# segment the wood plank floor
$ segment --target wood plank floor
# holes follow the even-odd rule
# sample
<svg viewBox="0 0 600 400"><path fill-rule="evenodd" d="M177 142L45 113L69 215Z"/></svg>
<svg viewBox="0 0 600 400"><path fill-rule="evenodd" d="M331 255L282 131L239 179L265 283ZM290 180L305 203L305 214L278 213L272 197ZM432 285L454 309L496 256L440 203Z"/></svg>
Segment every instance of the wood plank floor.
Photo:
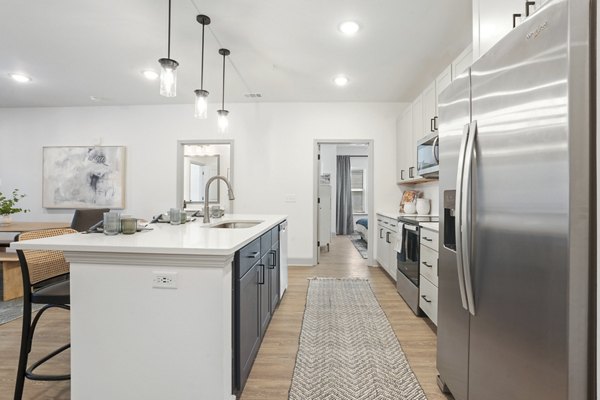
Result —
<svg viewBox="0 0 600 400"><path fill-rule="evenodd" d="M347 237L334 237L329 252L323 252L319 265L315 267L289 267L289 287L270 324L241 398L241 400L283 400L287 399L295 362L308 285L308 277L357 277L369 279L372 288L380 304L388 318L415 373L429 400L444 400L448 398L439 391L436 383L437 371L435 366L436 352L436 338L434 327L428 319L416 317L396 292L395 283L379 268L368 267Z"/></svg>
<svg viewBox="0 0 600 400"><path fill-rule="evenodd" d="M396 292L394 282L379 268L369 268L346 237L335 237L331 245L331 250L322 254L321 263L316 267L290 267L289 287L270 325L242 396L242 400L287 400L293 371L304 310L309 277L360 277L368 279L401 344L406 355L429 400L440 400L447 399L438 389L436 383L437 372L435 367L436 347L436 338L433 327L427 319L416 317ZM0 400L12 400L20 340L21 319L0 326ZM35 359L69 340L68 313L61 310L50 310L40 322L31 356ZM70 382L38 382L26 381L24 399L33 400L65 400L70 398ZM69 371L68 352L49 363L46 371L57 372Z"/></svg>

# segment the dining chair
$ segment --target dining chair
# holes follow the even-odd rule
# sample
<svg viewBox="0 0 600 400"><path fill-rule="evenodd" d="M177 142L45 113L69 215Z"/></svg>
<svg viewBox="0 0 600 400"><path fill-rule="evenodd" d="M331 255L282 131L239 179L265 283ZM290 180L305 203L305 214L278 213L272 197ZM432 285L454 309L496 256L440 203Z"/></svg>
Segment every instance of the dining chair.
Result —
<svg viewBox="0 0 600 400"><path fill-rule="evenodd" d="M70 374L57 375L37 374L33 371L47 361L69 348L70 344L63 345L27 367L29 355L31 351L35 329L42 315L51 308L70 309L70 296L69 265L61 251L17 250L23 281L23 320L19 361L14 396L14 400L21 400L24 388L25 378L38 381L57 381L70 379ZM22 241L76 233L76 230L68 228L60 228L26 232L16 236L15 241ZM32 304L43 304L42 308L36 314L32 321Z"/></svg>
<svg viewBox="0 0 600 400"><path fill-rule="evenodd" d="M87 231L91 227L97 223L103 220L103 214L110 211L110 209L106 208L100 209L76 209L72 219L71 228L79 232Z"/></svg>

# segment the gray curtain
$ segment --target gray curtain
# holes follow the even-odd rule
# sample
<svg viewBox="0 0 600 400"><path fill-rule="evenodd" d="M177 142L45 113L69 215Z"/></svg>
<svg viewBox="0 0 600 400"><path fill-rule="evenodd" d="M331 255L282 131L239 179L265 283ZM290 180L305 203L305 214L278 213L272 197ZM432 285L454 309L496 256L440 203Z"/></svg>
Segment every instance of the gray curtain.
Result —
<svg viewBox="0 0 600 400"><path fill-rule="evenodd" d="M337 156L337 178L336 199L337 203L336 224L336 233L339 235L348 235L354 233L353 224L353 210L352 203L351 180L351 156Z"/></svg>

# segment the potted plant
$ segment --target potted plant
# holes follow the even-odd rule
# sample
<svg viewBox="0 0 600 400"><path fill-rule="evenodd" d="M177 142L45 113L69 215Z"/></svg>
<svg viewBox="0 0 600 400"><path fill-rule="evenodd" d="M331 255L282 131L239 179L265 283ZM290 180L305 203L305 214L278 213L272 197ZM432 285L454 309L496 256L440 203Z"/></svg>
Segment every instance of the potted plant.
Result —
<svg viewBox="0 0 600 400"><path fill-rule="evenodd" d="M15 214L21 212L27 213L29 210L16 207L16 205L21 199L26 196L23 194L19 194L19 189L14 189L11 196L7 197L0 191L0 226L6 226L11 224L12 220L12 214Z"/></svg>

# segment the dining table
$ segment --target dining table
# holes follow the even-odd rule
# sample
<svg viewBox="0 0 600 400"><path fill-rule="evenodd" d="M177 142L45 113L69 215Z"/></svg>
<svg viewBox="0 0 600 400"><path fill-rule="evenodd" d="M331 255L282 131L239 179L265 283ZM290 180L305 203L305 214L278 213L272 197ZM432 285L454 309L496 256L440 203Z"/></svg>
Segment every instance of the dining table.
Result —
<svg viewBox="0 0 600 400"><path fill-rule="evenodd" d="M66 228L70 227L70 222L38 222L32 221L30 222L14 222L8 225L0 226L0 264L2 268L2 301L6 301L21 297L23 294L23 286L20 265L16 252L6 252L6 248L14 241L14 236L20 233L47 229ZM7 235L11 233L15 235Z"/></svg>

